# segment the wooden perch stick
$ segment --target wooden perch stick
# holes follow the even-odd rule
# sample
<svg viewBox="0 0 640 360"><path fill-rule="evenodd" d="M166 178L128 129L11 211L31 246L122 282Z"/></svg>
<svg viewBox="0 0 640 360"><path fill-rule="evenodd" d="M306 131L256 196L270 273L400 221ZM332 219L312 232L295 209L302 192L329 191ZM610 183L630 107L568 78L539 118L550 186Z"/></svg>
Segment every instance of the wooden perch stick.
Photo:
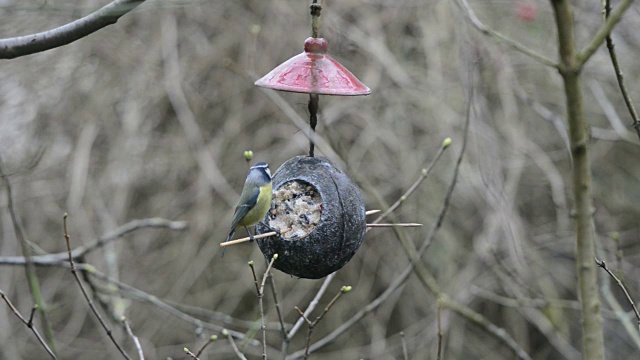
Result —
<svg viewBox="0 0 640 360"><path fill-rule="evenodd" d="M423 226L423 224L417 223L395 223L397 224L389 223L378 223L374 224L368 224L365 226L372 228L395 227L393 226L404 227L419 227Z"/></svg>
<svg viewBox="0 0 640 360"><path fill-rule="evenodd" d="M246 238L242 238L221 243L219 247L223 247L237 244L249 241L252 239L249 237L244 237ZM272 232L269 232L253 236L254 241L255 240L260 239L267 237L273 236L278 234L274 231L270 231ZM292 229L287 229L279 232L281 233L279 234L284 234L290 231Z"/></svg>
<svg viewBox="0 0 640 360"><path fill-rule="evenodd" d="M395 224L387 223L379 223L377 224L366 224L367 227L376 228L381 228L397 226L400 227L420 227L424 224L416 223L399 223ZM224 247L246 242L251 240L250 236L238 239L220 243L220 247ZM274 231L269 232L253 236L254 241L255 240L276 235L278 234ZM284 230L279 233L283 234L291 230ZM378 212L381 210L370 210Z"/></svg>

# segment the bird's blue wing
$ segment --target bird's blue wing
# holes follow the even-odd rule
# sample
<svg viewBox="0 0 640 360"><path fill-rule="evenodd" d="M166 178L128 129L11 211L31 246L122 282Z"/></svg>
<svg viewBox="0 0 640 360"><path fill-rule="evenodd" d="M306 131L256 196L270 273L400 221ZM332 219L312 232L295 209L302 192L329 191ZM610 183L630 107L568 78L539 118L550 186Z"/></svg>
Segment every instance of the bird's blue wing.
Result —
<svg viewBox="0 0 640 360"><path fill-rule="evenodd" d="M232 222L231 229L233 230L237 225L256 204L261 190L257 187L253 191L247 192L243 191L243 195L240 199L238 205L235 210L234 216Z"/></svg>

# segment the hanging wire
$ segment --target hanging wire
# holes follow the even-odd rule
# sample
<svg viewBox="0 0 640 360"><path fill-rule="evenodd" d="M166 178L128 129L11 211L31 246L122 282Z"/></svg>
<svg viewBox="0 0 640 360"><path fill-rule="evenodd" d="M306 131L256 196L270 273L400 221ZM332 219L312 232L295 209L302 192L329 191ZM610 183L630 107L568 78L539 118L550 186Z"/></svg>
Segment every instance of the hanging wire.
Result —
<svg viewBox="0 0 640 360"><path fill-rule="evenodd" d="M310 6L310 11L312 19L311 22L311 34L313 38L318 38L319 36L320 17L322 8L321 4L318 3L318 0L314 0ZM314 132L317 124L317 115L319 104L319 94L310 94L308 106L310 117L310 126L312 131ZM315 145L311 139L310 141L309 157L314 157L314 149Z"/></svg>

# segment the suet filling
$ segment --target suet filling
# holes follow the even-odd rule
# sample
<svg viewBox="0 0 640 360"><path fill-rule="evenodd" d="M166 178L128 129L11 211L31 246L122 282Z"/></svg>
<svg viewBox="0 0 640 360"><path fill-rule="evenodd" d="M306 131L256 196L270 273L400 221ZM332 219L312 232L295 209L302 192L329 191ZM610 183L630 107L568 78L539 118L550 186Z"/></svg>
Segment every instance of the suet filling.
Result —
<svg viewBox="0 0 640 360"><path fill-rule="evenodd" d="M312 232L319 223L321 219L322 207L322 200L320 194L314 186L303 181L295 180L283 184L279 189L274 192L269 213L269 225L272 229L281 231L283 240L297 240L305 237Z"/></svg>

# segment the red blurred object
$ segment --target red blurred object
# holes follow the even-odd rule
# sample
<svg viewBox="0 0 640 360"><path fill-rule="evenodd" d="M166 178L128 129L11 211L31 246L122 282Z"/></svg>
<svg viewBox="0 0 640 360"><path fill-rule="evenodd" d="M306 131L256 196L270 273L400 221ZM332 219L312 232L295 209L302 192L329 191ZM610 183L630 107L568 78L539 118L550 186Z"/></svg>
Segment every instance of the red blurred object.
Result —
<svg viewBox="0 0 640 360"><path fill-rule="evenodd" d="M516 11L517 15L522 21L527 22L531 22L535 21L537 13L537 8L536 4L532 1L528 0L524 0L517 3Z"/></svg>
<svg viewBox="0 0 640 360"><path fill-rule="evenodd" d="M353 96L370 94L371 90L357 79L353 74L333 58L326 54L327 50L327 42L322 38L310 38L305 41L304 52L289 59L255 82L257 86L284 91L325 95Z"/></svg>

